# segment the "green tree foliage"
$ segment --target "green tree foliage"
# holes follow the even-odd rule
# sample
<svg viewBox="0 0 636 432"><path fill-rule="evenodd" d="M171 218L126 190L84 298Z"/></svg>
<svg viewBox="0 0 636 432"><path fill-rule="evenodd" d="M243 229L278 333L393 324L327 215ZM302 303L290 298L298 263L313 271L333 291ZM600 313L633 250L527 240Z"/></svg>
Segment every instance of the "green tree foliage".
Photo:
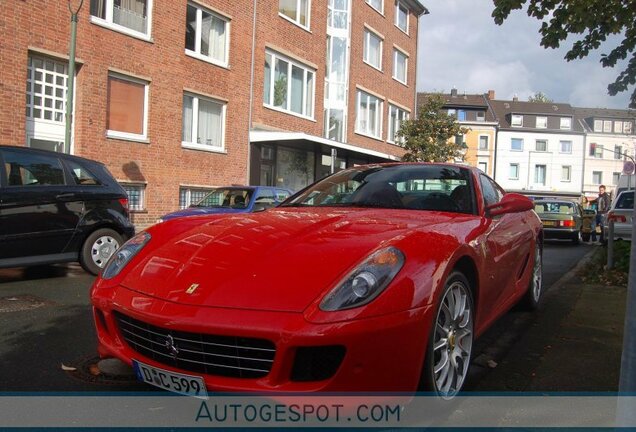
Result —
<svg viewBox="0 0 636 432"><path fill-rule="evenodd" d="M539 31L542 37L541 45L546 48L556 48L571 35L575 35L573 44L564 57L568 61L584 58L592 51L598 49L609 35L621 35L622 41L607 54L603 54L600 61L603 67L614 67L618 61L629 58L627 66L618 76L614 82L608 85L608 93L613 96L626 90L636 82L636 0L493 0L495 6L492 16L497 24L501 25L513 10L520 9L528 2L527 15L543 22ZM631 96L630 108L636 108L636 89Z"/></svg>
<svg viewBox="0 0 636 432"><path fill-rule="evenodd" d="M462 140L454 139L467 133L470 129L460 126L456 121L455 116L449 115L446 110L442 109L445 103L444 98L439 94L427 96L425 103L418 108L418 115L416 119L402 121L398 135L401 139L406 152L402 159L409 162L446 162L462 157L466 147Z"/></svg>
<svg viewBox="0 0 636 432"><path fill-rule="evenodd" d="M528 102L541 103L551 103L554 101L553 100L549 98L542 92L538 92L528 98Z"/></svg>

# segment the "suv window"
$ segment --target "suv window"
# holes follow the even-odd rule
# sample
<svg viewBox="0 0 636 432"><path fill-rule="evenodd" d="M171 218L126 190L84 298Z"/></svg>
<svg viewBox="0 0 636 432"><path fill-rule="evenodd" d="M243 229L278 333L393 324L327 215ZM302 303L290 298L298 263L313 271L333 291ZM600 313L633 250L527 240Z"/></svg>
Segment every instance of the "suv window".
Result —
<svg viewBox="0 0 636 432"><path fill-rule="evenodd" d="M70 171L75 184L80 185L98 185L100 184L96 177L92 173L82 166L77 163L73 161L65 160L66 163Z"/></svg>
<svg viewBox="0 0 636 432"><path fill-rule="evenodd" d="M2 152L9 186L26 186L49 185L65 185L64 174L61 162L58 158L43 155L10 150L3 150Z"/></svg>

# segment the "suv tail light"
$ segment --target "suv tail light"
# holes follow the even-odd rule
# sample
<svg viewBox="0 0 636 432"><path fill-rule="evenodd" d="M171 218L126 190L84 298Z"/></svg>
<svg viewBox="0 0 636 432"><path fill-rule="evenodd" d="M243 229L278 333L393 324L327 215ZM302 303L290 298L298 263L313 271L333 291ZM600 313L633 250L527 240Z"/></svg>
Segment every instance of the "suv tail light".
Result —
<svg viewBox="0 0 636 432"><path fill-rule="evenodd" d="M618 215L612 212L609 212L607 215L607 220L616 222L625 223L627 222L626 217L623 215Z"/></svg>
<svg viewBox="0 0 636 432"><path fill-rule="evenodd" d="M124 209L126 213L129 211L128 198L121 198L118 200L121 205Z"/></svg>

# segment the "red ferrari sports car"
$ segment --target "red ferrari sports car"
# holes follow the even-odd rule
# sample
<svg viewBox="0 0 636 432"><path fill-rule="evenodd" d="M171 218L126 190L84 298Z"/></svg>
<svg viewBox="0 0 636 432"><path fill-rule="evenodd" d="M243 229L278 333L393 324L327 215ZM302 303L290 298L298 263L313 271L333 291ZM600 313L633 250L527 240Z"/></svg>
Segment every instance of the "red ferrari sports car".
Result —
<svg viewBox="0 0 636 432"><path fill-rule="evenodd" d="M143 231L120 248L94 284L91 294L101 356L121 359L134 367L140 380L177 392L202 396L208 391L405 391L428 390L449 398L461 389L467 375L474 339L519 300L536 308L542 295L542 228L531 201L522 195L504 192L494 181L477 169L449 164L393 164L359 166L338 172L297 193L275 209L250 214L201 216L170 220Z"/></svg>

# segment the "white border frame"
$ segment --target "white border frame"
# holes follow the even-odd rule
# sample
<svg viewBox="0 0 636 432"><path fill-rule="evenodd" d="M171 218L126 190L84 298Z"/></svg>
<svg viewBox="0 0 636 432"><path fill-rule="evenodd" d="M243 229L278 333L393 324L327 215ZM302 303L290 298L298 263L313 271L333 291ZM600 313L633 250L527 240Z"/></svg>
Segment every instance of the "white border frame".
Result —
<svg viewBox="0 0 636 432"><path fill-rule="evenodd" d="M307 0L307 25L302 25L299 20L295 20L284 14L280 10L280 2L279 4L278 15L282 18L297 26L306 31L311 32L311 0ZM297 11L297 15L299 15L300 8L299 7L301 0L296 0Z"/></svg>
<svg viewBox="0 0 636 432"><path fill-rule="evenodd" d="M187 2L187 6L193 6L196 10L195 46L194 52L185 47L185 54L189 56L223 68L229 68L231 29L231 19L228 17L192 1ZM226 56L225 61L220 61L212 57L201 54L201 40L202 14L203 9L204 11L224 21L226 26L225 35L226 33L225 48Z"/></svg>
<svg viewBox="0 0 636 432"><path fill-rule="evenodd" d="M389 102L389 107L387 121L388 125L387 126L387 143L398 145L401 145L402 143L391 139L391 130L393 126L392 118L391 117L391 113L392 109L394 109L405 113L405 118L400 121L403 122L410 119L410 112L401 107L396 105ZM397 130L393 132L397 133Z"/></svg>
<svg viewBox="0 0 636 432"><path fill-rule="evenodd" d="M370 0L365 0L365 3L369 5L372 9L384 16L384 0L380 0L381 4L381 9L379 10L374 6L370 3ZM356 0L352 0L350 1L354 1Z"/></svg>
<svg viewBox="0 0 636 432"><path fill-rule="evenodd" d="M383 67L383 60L384 40L383 36L373 31L369 28L365 26L363 37L363 62L369 66L383 73L382 65ZM373 64L368 61L368 51L370 40L372 34L380 40L380 46L379 67Z"/></svg>
<svg viewBox="0 0 636 432"><path fill-rule="evenodd" d="M395 8L394 10L395 14L394 25L401 31L407 35L409 35L410 21L410 9L406 6L399 0L395 1ZM406 11L406 30L402 29L398 24L398 22L400 6L402 6Z"/></svg>
<svg viewBox="0 0 636 432"><path fill-rule="evenodd" d="M200 144L196 142L181 141L182 148L205 151L215 153L227 154L225 145L226 135L226 122L227 102L197 94L192 92L184 91L183 96L188 96L193 98L192 109L192 128L191 132L193 139L198 129L199 98L207 101L221 105L222 109L221 118L221 147L217 147L204 144ZM183 97L182 99L182 118L183 116ZM183 117L182 119L182 138L183 136Z"/></svg>
<svg viewBox="0 0 636 432"><path fill-rule="evenodd" d="M148 0L147 9L147 16L148 24L147 33L143 33L129 28L113 22L113 18L114 0L105 0L106 4L106 11L105 18L101 18L90 14L90 19L91 23L122 33L135 38L150 42L152 42L152 26L153 0Z"/></svg>
<svg viewBox="0 0 636 432"><path fill-rule="evenodd" d="M393 46L393 69L392 78L396 81L406 86L408 82L408 72L409 58L409 54L398 48L399 47ZM396 76L397 66L397 57L400 53L405 59L405 74L404 72L405 77L404 82Z"/></svg>
<svg viewBox="0 0 636 432"><path fill-rule="evenodd" d="M382 141L383 129L384 105L384 99L374 95L366 92L360 89L357 89L356 99L355 120L355 125L354 129L355 133L361 135L381 141ZM359 125L359 111L361 99L362 94L363 94L369 97L374 98L378 101L378 109L375 111L379 114L378 129L378 135L374 135L369 133L365 131L360 130ZM368 124L368 118L367 121Z"/></svg>
<svg viewBox="0 0 636 432"><path fill-rule="evenodd" d="M138 84L144 85L144 102L143 125L143 134L136 134L108 129L106 131L106 137L148 143L149 99L149 92L150 82L130 76L111 71L108 71L107 79L113 78ZM109 102L107 97L107 106Z"/></svg>

